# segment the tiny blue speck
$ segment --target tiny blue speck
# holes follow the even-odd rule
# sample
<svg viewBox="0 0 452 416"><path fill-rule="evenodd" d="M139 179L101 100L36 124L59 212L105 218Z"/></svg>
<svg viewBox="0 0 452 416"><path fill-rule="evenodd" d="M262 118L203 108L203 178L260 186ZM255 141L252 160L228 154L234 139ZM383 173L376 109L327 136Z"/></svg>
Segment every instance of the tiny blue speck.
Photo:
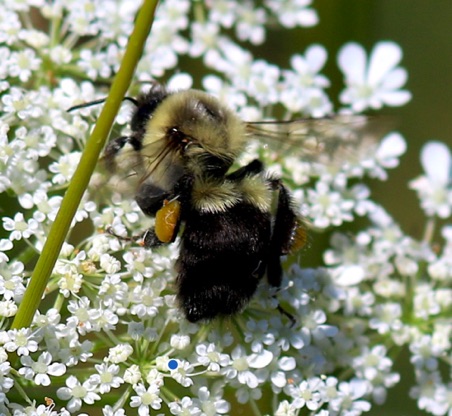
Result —
<svg viewBox="0 0 452 416"><path fill-rule="evenodd" d="M177 369L178 365L178 364L177 360L173 359L171 359L170 361L169 359L168 366L170 370L174 370Z"/></svg>

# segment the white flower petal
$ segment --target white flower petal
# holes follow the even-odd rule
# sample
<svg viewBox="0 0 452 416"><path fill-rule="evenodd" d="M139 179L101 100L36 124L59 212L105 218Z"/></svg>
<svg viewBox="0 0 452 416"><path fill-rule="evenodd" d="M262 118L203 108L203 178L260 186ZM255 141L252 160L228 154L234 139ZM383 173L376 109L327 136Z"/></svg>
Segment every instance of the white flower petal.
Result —
<svg viewBox="0 0 452 416"><path fill-rule="evenodd" d="M48 368L48 374L55 376L59 376L63 375L66 371L66 367L64 364L60 363L52 363Z"/></svg>
<svg viewBox="0 0 452 416"><path fill-rule="evenodd" d="M317 45L313 45L307 49L305 55L309 67L312 71L316 73L322 69L326 61L327 57L327 53L324 47Z"/></svg>
<svg viewBox="0 0 452 416"><path fill-rule="evenodd" d="M396 91L386 92L380 97L383 102L391 106L400 106L406 104L411 98L411 93L407 91L401 90L403 91Z"/></svg>
<svg viewBox="0 0 452 416"><path fill-rule="evenodd" d="M238 375L238 379L240 383L245 384L250 388L256 388L258 385L258 380L256 376L257 375L255 375L249 371L243 371L245 372L240 372Z"/></svg>
<svg viewBox="0 0 452 416"><path fill-rule="evenodd" d="M215 403L215 408L216 412L222 414L227 413L230 409L230 404L225 400L220 399L222 400L217 400Z"/></svg>
<svg viewBox="0 0 452 416"><path fill-rule="evenodd" d="M177 73L170 78L167 84L168 89L172 91L183 90L192 88L193 82L192 76L186 73Z"/></svg>
<svg viewBox="0 0 452 416"><path fill-rule="evenodd" d="M296 368L296 362L294 358L292 357L282 357L279 361L279 366L282 370L286 371L290 371Z"/></svg>
<svg viewBox="0 0 452 416"><path fill-rule="evenodd" d="M271 374L271 380L274 385L280 388L284 387L286 384L286 379L285 375L283 371L278 371Z"/></svg>
<svg viewBox="0 0 452 416"><path fill-rule="evenodd" d="M251 354L247 359L249 367L257 369L266 367L272 361L273 357L273 353L270 353L272 352L266 350L262 350L260 353L256 354Z"/></svg>
<svg viewBox="0 0 452 416"><path fill-rule="evenodd" d="M48 375L46 374L37 374L34 380L37 385L48 386L50 385L50 379Z"/></svg>
<svg viewBox="0 0 452 416"><path fill-rule="evenodd" d="M406 82L408 77L408 75L407 71L403 68L398 67L398 68L393 69L387 77L385 77L381 85L382 89L385 89L389 90L401 88Z"/></svg>
<svg viewBox="0 0 452 416"><path fill-rule="evenodd" d="M334 272L334 281L340 286L352 286L357 284L361 282L365 275L364 269L360 266L356 265L350 265L348 266L341 266L337 268Z"/></svg>
<svg viewBox="0 0 452 416"><path fill-rule="evenodd" d="M421 153L421 163L425 172L430 180L446 185L450 179L452 164L452 159L450 150L445 144L437 141L432 141L423 146Z"/></svg>
<svg viewBox="0 0 452 416"><path fill-rule="evenodd" d="M370 60L367 80L370 85L378 85L387 75L400 61L402 57L402 52L400 47L396 44L392 42L379 42L373 50Z"/></svg>
<svg viewBox="0 0 452 416"><path fill-rule="evenodd" d="M339 67L345 75L347 81L351 81L355 83L362 84L365 82L364 77L366 66L366 54L362 46L356 43L349 43L344 46L340 51L338 57L338 63Z"/></svg>
<svg viewBox="0 0 452 416"><path fill-rule="evenodd" d="M383 160L389 158L397 157L405 153L406 149L406 143L404 139L400 134L396 133L392 133L384 137L384 138L379 145L376 152L376 156L377 160Z"/></svg>

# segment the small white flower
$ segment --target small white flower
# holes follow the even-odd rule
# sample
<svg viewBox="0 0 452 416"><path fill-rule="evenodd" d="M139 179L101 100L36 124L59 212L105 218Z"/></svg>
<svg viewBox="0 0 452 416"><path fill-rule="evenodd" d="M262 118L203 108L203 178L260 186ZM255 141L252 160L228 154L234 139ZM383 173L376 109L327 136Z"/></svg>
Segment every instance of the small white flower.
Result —
<svg viewBox="0 0 452 416"><path fill-rule="evenodd" d="M28 30L22 30L19 34L19 38L25 42L34 49L37 50L44 49L49 44L50 38L47 34L39 30L32 29Z"/></svg>
<svg viewBox="0 0 452 416"><path fill-rule="evenodd" d="M315 26L319 20L318 16L315 10L309 7L313 0L267 0L266 3L269 8L274 12L282 25L288 28L292 28L297 26L306 27Z"/></svg>
<svg viewBox="0 0 452 416"><path fill-rule="evenodd" d="M442 348L434 343L430 335L424 335L412 341L410 345L410 350L413 354L409 361L419 370L430 371L435 371L438 366L438 359L444 352Z"/></svg>
<svg viewBox="0 0 452 416"><path fill-rule="evenodd" d="M284 356L276 360L274 359L270 367L271 372L270 377L272 384L272 388L277 387L273 390L280 391L287 383L287 378L286 372L290 372L296 368L296 361L294 357Z"/></svg>
<svg viewBox="0 0 452 416"><path fill-rule="evenodd" d="M235 21L237 8L237 3L233 0L216 0L214 5L212 4L213 7L210 8L208 21L210 21L221 24L223 27L230 28ZM210 5L207 2L206 5Z"/></svg>
<svg viewBox="0 0 452 416"><path fill-rule="evenodd" d="M100 265L103 270L105 270L106 273L111 274L118 272L121 270L121 263L114 257L108 254L105 253L101 255L100 260Z"/></svg>
<svg viewBox="0 0 452 416"><path fill-rule="evenodd" d="M3 228L7 231L11 231L9 238L11 240L19 240L23 238L28 239L31 235L35 234L39 227L38 222L34 219L25 220L23 213L19 212L15 214L14 219L6 217L3 218Z"/></svg>
<svg viewBox="0 0 452 416"><path fill-rule="evenodd" d="M146 377L146 380L149 385L153 385L154 384L160 387L164 385L164 376L162 372L155 368L152 368L149 372Z"/></svg>
<svg viewBox="0 0 452 416"><path fill-rule="evenodd" d="M98 374L94 374L90 376L89 381L92 385L99 389L99 392L102 394L110 392L111 388L118 388L124 381L118 374L120 369L118 365L114 364L108 365L106 362L101 364L96 364L95 368Z"/></svg>
<svg viewBox="0 0 452 416"><path fill-rule="evenodd" d="M203 24L196 22L191 25L192 39L189 52L191 56L197 57L202 55L207 62L216 59L217 52L216 51L219 38L219 29L218 25L212 22L208 22Z"/></svg>
<svg viewBox="0 0 452 416"><path fill-rule="evenodd" d="M36 70L40 67L41 62L40 58L36 57L36 53L31 49L28 48L21 51L11 53L9 60L9 72L11 76L17 77L23 82L27 82L31 76L32 72Z"/></svg>
<svg viewBox="0 0 452 416"><path fill-rule="evenodd" d="M365 271L362 265L343 265L337 267L331 271L332 278L337 285L343 287L353 286L358 284L364 279L365 275Z"/></svg>
<svg viewBox="0 0 452 416"><path fill-rule="evenodd" d="M133 349L131 345L127 344L120 344L116 346L109 349L108 361L116 364L120 363L125 362L128 358L133 352Z"/></svg>
<svg viewBox="0 0 452 416"><path fill-rule="evenodd" d="M331 224L336 226L342 224L343 221L350 221L353 219L352 212L354 205L354 201L350 199L345 199L335 188L331 189L331 185L323 181L318 181L314 189L308 189L307 199L310 206L310 217L312 217L315 226L321 228L326 228Z"/></svg>
<svg viewBox="0 0 452 416"><path fill-rule="evenodd" d="M377 345L370 349L365 347L360 355L354 359L353 364L355 368L359 367L363 374L365 379L373 378L373 374L377 371L388 371L392 367L392 363L391 359L387 357L387 350L385 346L381 345Z"/></svg>
<svg viewBox="0 0 452 416"><path fill-rule="evenodd" d="M218 352L216 348L215 344L211 343L207 344L203 343L197 345L195 349L198 356L197 358L198 362L207 367L208 371L219 372L221 367L224 367L230 364L230 359L228 355Z"/></svg>
<svg viewBox="0 0 452 416"><path fill-rule="evenodd" d="M54 196L49 198L46 192L41 190L37 190L33 196L33 203L37 209L33 214L33 218L37 221L41 223L48 219L51 221L54 221L61 204L62 198L61 196Z"/></svg>
<svg viewBox="0 0 452 416"><path fill-rule="evenodd" d="M416 374L417 385L410 390L410 396L417 399L417 402L419 409L424 410L432 414L441 416L450 414L451 403L450 402L450 382L448 386L441 382L441 378L439 372L427 372L421 371Z"/></svg>
<svg viewBox="0 0 452 416"><path fill-rule="evenodd" d="M20 21L19 16L12 7L10 11L9 9L3 6L2 11L2 15L0 18L0 22L2 30L0 32L0 42L9 45L15 43L18 39L18 35L22 29L22 25Z"/></svg>
<svg viewBox="0 0 452 416"><path fill-rule="evenodd" d="M368 64L365 50L359 44L349 43L340 50L338 57L338 65L344 74L347 87L340 96L341 102L350 106L354 112L361 112L367 108L378 109L384 105L395 106L402 106L410 100L411 94L407 91L399 89L405 84L407 77L407 71L397 66L402 58L402 52L399 46L392 42L378 42L373 50Z"/></svg>
<svg viewBox="0 0 452 416"><path fill-rule="evenodd" d="M108 78L111 74L111 68L108 64L108 61L105 54L98 51L94 54L91 50L83 49L80 54L80 61L77 63L90 79L95 80L98 78Z"/></svg>
<svg viewBox="0 0 452 416"><path fill-rule="evenodd" d="M78 411L81 407L83 402L89 405L94 403L96 401L102 398L96 393L94 391L95 388L87 380L82 384L78 381L76 377L71 375L67 378L66 383L66 387L59 388L57 391L57 395L59 399L64 400L69 400L66 406L68 410L72 413Z"/></svg>
<svg viewBox="0 0 452 416"><path fill-rule="evenodd" d="M249 319L246 324L245 338L245 342L250 343L251 341L251 348L253 352L258 352L262 349L264 345L268 346L274 344L275 340L275 335L269 331L269 322L266 320L261 320L257 321L253 319Z"/></svg>
<svg viewBox="0 0 452 416"><path fill-rule="evenodd" d="M266 14L264 9L255 6L251 3L238 3L236 6L236 12L239 17L236 27L237 38L243 41L250 41L252 44L257 45L261 44L265 39L265 32L264 27L266 20Z"/></svg>
<svg viewBox="0 0 452 416"><path fill-rule="evenodd" d="M20 301L25 291L25 287L23 281L23 277L24 265L20 262L15 261L8 264L0 262L0 295L3 295L3 300L11 300Z"/></svg>
<svg viewBox="0 0 452 416"><path fill-rule="evenodd" d="M179 401L170 403L169 407L171 414L175 415L186 416L201 416L201 410L197 407L192 399L186 396Z"/></svg>
<svg viewBox="0 0 452 416"><path fill-rule="evenodd" d="M170 343L171 347L180 350L182 350L186 348L190 345L190 337L187 335L173 334L171 337Z"/></svg>
<svg viewBox="0 0 452 416"><path fill-rule="evenodd" d="M27 379L32 380L38 385L49 386L51 381L49 375L54 376L62 376L66 371L66 366L61 363L52 363L52 356L49 352L45 351L38 358L36 362L29 356L21 356L21 363L25 366L19 369L19 373Z"/></svg>
<svg viewBox="0 0 452 416"><path fill-rule="evenodd" d="M23 328L19 329L9 330L7 333L9 340L3 345L7 352L12 352L16 351L17 355L21 356L22 355L28 356L32 352L36 352L38 348L38 343L35 337L34 337L30 328Z"/></svg>
<svg viewBox="0 0 452 416"><path fill-rule="evenodd" d="M269 64L262 60L256 60L251 64L249 77L247 83L247 93L252 97L256 99L261 106L263 106L276 103L279 98L279 94L277 88L280 71L277 66Z"/></svg>
<svg viewBox="0 0 452 416"><path fill-rule="evenodd" d="M66 263L58 261L55 266L53 274L59 276L58 285L63 296L68 297L72 294L77 294L80 290L82 286L83 280L83 275L79 271L77 265L72 263Z"/></svg>
<svg viewBox="0 0 452 416"><path fill-rule="evenodd" d="M107 405L102 408L103 416L126 416L125 410L123 409L113 410L115 409L108 405Z"/></svg>
<svg viewBox="0 0 452 416"><path fill-rule="evenodd" d="M440 142L432 141L425 144L421 151L421 161L425 174L415 179L410 182L410 188L416 190L421 201L421 206L428 216L438 215L441 218L449 218L452 212L452 157L450 149L444 144Z"/></svg>
<svg viewBox="0 0 452 416"><path fill-rule="evenodd" d="M53 183L61 185L69 182L73 175L78 165L81 155L81 153L77 152L73 152L66 155L62 155L59 159L59 161L51 164L49 167L49 171L55 174L52 180Z"/></svg>
<svg viewBox="0 0 452 416"><path fill-rule="evenodd" d="M377 330L380 334L384 334L390 331L396 331L401 329L403 325L400 319L402 314L401 304L396 303L388 303L376 305L374 313L375 317L371 318L369 322L369 327Z"/></svg>
<svg viewBox="0 0 452 416"><path fill-rule="evenodd" d="M7 392L12 388L14 384L14 380L10 377L9 376L11 372L11 365L9 362L5 361L5 362L0 363L0 391L3 392Z"/></svg>
<svg viewBox="0 0 452 416"><path fill-rule="evenodd" d="M300 409L306 406L310 411L317 410L321 406L322 402L322 396L321 391L323 390L324 384L320 378L316 377L310 379L302 381L299 385L288 384L285 389L286 393L293 398L293 406L298 409Z"/></svg>
<svg viewBox="0 0 452 416"><path fill-rule="evenodd" d="M157 315L160 307L163 305L163 299L155 293L155 291L150 287L143 287L137 286L134 290L132 294L132 306L130 310L133 315L136 315L140 318L149 317L153 317Z"/></svg>
<svg viewBox="0 0 452 416"><path fill-rule="evenodd" d="M337 398L330 400L330 408L335 412L340 412L341 415L348 416L356 416L361 415L362 412L366 412L370 410L371 406L369 402L362 400L357 400L364 396L369 391L369 384L367 381L358 379L353 379L349 382L340 382L337 389L338 393Z"/></svg>
<svg viewBox="0 0 452 416"><path fill-rule="evenodd" d="M138 412L139 416L146 416L150 415L150 408L157 410L161 408L161 404L162 400L159 396L160 392L159 388L156 384L151 385L146 389L145 385L141 383L135 386L134 385L134 390L137 394L137 396L131 396L130 407L138 407Z"/></svg>
<svg viewBox="0 0 452 416"><path fill-rule="evenodd" d="M141 379L142 378L141 374L140 369L137 365L134 364L125 370L124 375L124 381L132 385L134 385L138 383Z"/></svg>
<svg viewBox="0 0 452 416"><path fill-rule="evenodd" d="M52 61L55 63L60 65L69 63L72 59L72 52L64 46L62 45L57 45L50 49L49 55Z"/></svg>
<svg viewBox="0 0 452 416"><path fill-rule="evenodd" d="M284 401L280 402L274 416L296 416L298 412L299 409L292 404L294 403L290 403L286 400L282 400Z"/></svg>
<svg viewBox="0 0 452 416"><path fill-rule="evenodd" d="M0 316L5 317L11 317L15 315L17 313L18 307L15 303L14 300L7 300L3 301L0 301Z"/></svg>
<svg viewBox="0 0 452 416"><path fill-rule="evenodd" d="M231 365L223 369L222 371L226 376L227 378L232 379L236 378L242 384L246 384L250 389L258 387L259 382L258 378L254 372L249 369L261 369L267 366L273 360L273 353L263 349L258 353L254 353L248 356L247 356L244 347L237 345L231 353Z"/></svg>
<svg viewBox="0 0 452 416"><path fill-rule="evenodd" d="M327 51L320 45L312 45L306 51L304 56L298 55L291 56L291 64L293 71L283 71L283 80L281 84L281 101L292 113L296 113L300 112L315 117L322 117L332 112L332 105L325 93L324 94L323 89L329 86L329 81L325 76L318 74L325 64L327 57Z"/></svg>
<svg viewBox="0 0 452 416"><path fill-rule="evenodd" d="M425 320L429 319L431 315L436 315L440 313L441 309L440 305L437 300L435 291L433 291L431 285L426 283L424 284L420 284L416 287L414 296L413 307L413 312L415 317Z"/></svg>
<svg viewBox="0 0 452 416"><path fill-rule="evenodd" d="M171 377L184 387L188 387L192 385L193 385L193 380L191 376L190 378L190 373L194 372L193 371L193 367L189 362L185 361L180 361L180 359L178 364L179 364L176 369L171 371Z"/></svg>
<svg viewBox="0 0 452 416"><path fill-rule="evenodd" d="M230 412L230 404L226 401L212 395L206 387L201 387L198 391L198 398L194 399L194 403L202 410L201 416L213 416L217 414L224 414Z"/></svg>

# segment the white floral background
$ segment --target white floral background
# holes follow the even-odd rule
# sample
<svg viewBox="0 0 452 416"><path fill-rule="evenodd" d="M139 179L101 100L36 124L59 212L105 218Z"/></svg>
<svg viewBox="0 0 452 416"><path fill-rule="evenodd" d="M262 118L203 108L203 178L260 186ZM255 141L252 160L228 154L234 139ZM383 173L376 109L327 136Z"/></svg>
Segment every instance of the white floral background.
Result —
<svg viewBox="0 0 452 416"><path fill-rule="evenodd" d="M305 214L322 233L312 235L312 247L301 255L302 268L289 258L280 300L298 318L294 328L279 314L265 284L243 314L231 320L203 325L188 325L174 305L173 266L178 244L154 251L124 243L98 231L110 226L134 234L149 224L133 202L113 193L98 199L87 194L75 218L76 233L63 248L48 285L45 298L30 328L9 330L29 277L99 110L96 106L68 114L67 107L106 95L106 84L118 69L138 3L134 1L78 1L10 0L0 3L0 192L3 226L0 243L0 413L17 415L123 414L234 415L242 408L247 414L302 415L419 414L450 415L451 398L447 375L451 328L452 230L450 216L452 207L451 170L450 64L443 60L451 48L448 30L452 9L446 2L403 1L291 1L235 2L227 0L199 2L192 10L188 1L163 1L132 88L137 91L139 82L157 78L179 87L193 84L223 98L246 119L267 117L275 104L287 115L321 116L339 110L374 111L395 116L397 131L387 136L377 150L332 173L294 158L274 159L257 147L252 150L283 175ZM124 129L131 109L125 104L117 118L116 133ZM32 7L40 8L41 21Z"/></svg>

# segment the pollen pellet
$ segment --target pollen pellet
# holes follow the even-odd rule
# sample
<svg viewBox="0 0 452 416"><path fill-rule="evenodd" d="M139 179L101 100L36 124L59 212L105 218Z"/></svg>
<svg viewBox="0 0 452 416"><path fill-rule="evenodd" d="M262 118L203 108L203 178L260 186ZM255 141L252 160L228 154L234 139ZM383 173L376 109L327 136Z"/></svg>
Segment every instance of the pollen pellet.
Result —
<svg viewBox="0 0 452 416"><path fill-rule="evenodd" d="M296 228L294 229L292 237L291 242L290 252L293 253L303 248L307 245L309 239L308 237L308 233L305 225L301 219L298 219L297 222Z"/></svg>
<svg viewBox="0 0 452 416"><path fill-rule="evenodd" d="M180 216L180 201L174 200L169 202L165 201L162 208L156 213L155 220L155 233L158 239L163 243L168 243L174 240L175 235Z"/></svg>

